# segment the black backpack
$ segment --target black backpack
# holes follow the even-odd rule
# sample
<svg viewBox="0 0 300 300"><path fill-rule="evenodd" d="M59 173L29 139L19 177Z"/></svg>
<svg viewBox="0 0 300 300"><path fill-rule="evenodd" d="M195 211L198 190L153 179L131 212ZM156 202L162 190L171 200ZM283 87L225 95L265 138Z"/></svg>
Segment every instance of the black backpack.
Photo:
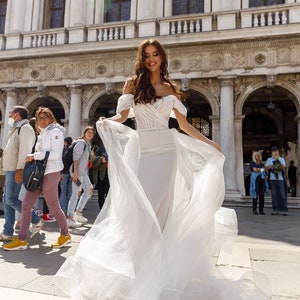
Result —
<svg viewBox="0 0 300 300"><path fill-rule="evenodd" d="M80 140L73 142L68 148L64 150L62 158L63 163L64 167L62 171L62 173L69 173L69 170L74 161L73 158L73 152L75 145L79 142L81 142L81 140ZM84 152L86 148L86 144L84 141L84 148L83 152Z"/></svg>

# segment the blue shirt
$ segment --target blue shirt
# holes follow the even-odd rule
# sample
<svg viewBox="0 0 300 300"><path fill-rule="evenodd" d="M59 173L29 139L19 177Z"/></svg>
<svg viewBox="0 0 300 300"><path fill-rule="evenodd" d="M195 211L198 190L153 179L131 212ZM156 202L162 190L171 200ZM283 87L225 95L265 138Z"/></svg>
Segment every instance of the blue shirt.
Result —
<svg viewBox="0 0 300 300"><path fill-rule="evenodd" d="M278 179L276 177L274 173L274 171L273 173L271 169L270 171L270 180L280 180L284 180L283 176L283 172L279 172L278 175ZM272 157L271 157L267 159L266 163L266 167L271 166L273 166L273 161L277 160ZM282 165L286 166L286 164L284 158L280 157L278 159Z"/></svg>

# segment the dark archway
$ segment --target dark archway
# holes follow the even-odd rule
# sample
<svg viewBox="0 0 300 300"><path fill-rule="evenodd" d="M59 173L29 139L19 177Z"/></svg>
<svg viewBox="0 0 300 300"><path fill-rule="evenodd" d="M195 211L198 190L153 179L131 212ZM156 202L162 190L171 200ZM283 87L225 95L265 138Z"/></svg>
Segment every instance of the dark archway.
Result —
<svg viewBox="0 0 300 300"><path fill-rule="evenodd" d="M44 107L48 107L53 113L56 119L59 124L64 125L63 121L61 121L65 119L65 112L63 107L61 103L56 99L52 97L48 96L46 97L41 97L36 99L28 106L29 114L30 117L34 117L37 109L42 106Z"/></svg>

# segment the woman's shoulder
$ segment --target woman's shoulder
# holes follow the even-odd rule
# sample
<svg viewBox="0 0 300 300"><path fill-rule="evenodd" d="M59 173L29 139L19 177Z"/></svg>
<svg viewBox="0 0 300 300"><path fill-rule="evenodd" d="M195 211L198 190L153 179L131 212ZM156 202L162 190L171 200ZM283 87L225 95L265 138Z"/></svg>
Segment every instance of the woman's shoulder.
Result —
<svg viewBox="0 0 300 300"><path fill-rule="evenodd" d="M132 78L128 78L125 82L125 83L123 87L123 94L135 94L135 90L134 79Z"/></svg>

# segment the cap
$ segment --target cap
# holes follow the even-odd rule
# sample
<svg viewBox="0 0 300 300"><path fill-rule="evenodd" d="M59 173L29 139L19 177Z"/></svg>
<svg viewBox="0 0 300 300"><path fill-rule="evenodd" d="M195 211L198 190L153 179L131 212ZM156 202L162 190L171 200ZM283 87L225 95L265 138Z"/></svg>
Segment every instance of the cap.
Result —
<svg viewBox="0 0 300 300"><path fill-rule="evenodd" d="M272 153L274 151L278 151L280 149L276 146L273 146L271 149Z"/></svg>

